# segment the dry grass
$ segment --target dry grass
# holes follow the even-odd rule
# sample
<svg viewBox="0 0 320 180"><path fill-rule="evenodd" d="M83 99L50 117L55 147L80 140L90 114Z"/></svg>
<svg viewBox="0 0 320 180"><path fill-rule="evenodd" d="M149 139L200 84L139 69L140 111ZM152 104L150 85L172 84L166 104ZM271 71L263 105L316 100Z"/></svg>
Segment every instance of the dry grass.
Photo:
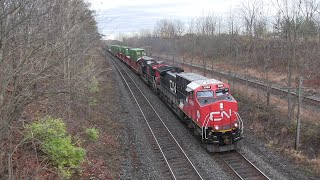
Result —
<svg viewBox="0 0 320 180"><path fill-rule="evenodd" d="M264 80L266 75L263 69L262 68L258 68L254 66L246 66L246 69L243 68L236 63L227 63L231 61L230 60L229 57L225 57L218 59L214 59L213 64L214 69L218 69L223 71L227 71L231 70L231 71L243 76L248 75L249 77L253 77L262 80ZM282 86L287 86L287 82L286 67L285 68L281 68L277 66L272 69L268 69L268 73L267 74L269 81L270 81L275 84ZM312 82L317 81L313 83L308 82L310 81L305 81L305 90L306 92L315 93L320 93L320 81L318 80L311 80ZM292 87L294 87L298 85L298 81L299 73L298 71L293 71L292 78L293 79L292 83ZM200 65L204 64L200 57L194 57L192 64ZM188 56L184 55L183 58L185 63L191 63L191 61L190 56ZM211 68L212 66L212 61L211 59L207 59L207 68ZM172 57L168 57L163 54L161 54L157 56L159 56L165 59L172 59ZM240 57L238 58L242 58L241 63L242 64L246 61L247 57ZM180 59L182 58L176 57L176 59Z"/></svg>
<svg viewBox="0 0 320 180"><path fill-rule="evenodd" d="M305 170L309 173L311 173L320 174L320 158L317 158L311 159L304 155L301 151L297 151L293 149L285 149L283 150L284 154L285 154L290 157L297 163L304 166L304 170Z"/></svg>
<svg viewBox="0 0 320 180"><path fill-rule="evenodd" d="M307 157L303 155L301 151L299 151L292 149L284 149L284 153L287 155L291 156L295 161L296 162L300 164L303 163L303 164L308 161Z"/></svg>
<svg viewBox="0 0 320 180"><path fill-rule="evenodd" d="M247 75L250 77L254 77L261 80L264 80L266 75L265 74L262 70L256 67L246 67L246 71L243 70L245 69L240 67L236 64L232 64L226 63L230 60L225 58L226 59L220 59L219 63L217 59L214 60L213 65L214 69L218 69L223 71L227 71L231 70L231 71L243 76ZM275 84L277 84L281 86L287 86L286 81L287 76L286 73L286 69L282 70L274 69L276 70L270 69L268 71L268 79ZM316 84L312 85L308 84L308 89L307 87L306 91L320 93L320 86ZM298 76L299 76L298 72L293 72L293 77L292 75L293 82L292 87L296 86L298 81ZM202 60L199 59L202 59L198 57L194 59L193 64L201 65L203 64ZM207 68L211 68L212 66L212 62L211 60L207 60ZM189 59L184 58L186 63L191 63L190 59ZM166 58L166 57L162 55L161 57Z"/></svg>
<svg viewBox="0 0 320 180"><path fill-rule="evenodd" d="M320 157L318 158L312 159L310 162L315 168L314 167L315 173L320 174Z"/></svg>

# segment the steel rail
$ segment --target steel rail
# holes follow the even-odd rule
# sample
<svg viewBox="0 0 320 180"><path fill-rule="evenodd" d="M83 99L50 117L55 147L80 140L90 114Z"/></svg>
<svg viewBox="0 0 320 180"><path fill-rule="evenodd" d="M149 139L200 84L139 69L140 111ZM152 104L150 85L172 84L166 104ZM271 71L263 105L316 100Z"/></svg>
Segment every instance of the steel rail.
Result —
<svg viewBox="0 0 320 180"><path fill-rule="evenodd" d="M220 153L219 152L219 156L226 165L242 180L250 179L261 180L269 180L271 179L267 176L258 168L251 162L241 154L239 152L235 151L230 151L232 152Z"/></svg>
<svg viewBox="0 0 320 180"><path fill-rule="evenodd" d="M145 114L142 109L144 109L143 108L138 101L136 96L129 84L124 75L121 71L123 71L128 76L135 86L139 91L144 98L152 109L171 137L179 148L181 152L182 152L184 156L190 164L197 175L199 179L203 179L202 177L185 152L180 145L168 128L164 122L145 95L143 93L136 83L128 73L119 63L115 61L115 57L113 57L107 52L109 57L114 60L112 60L112 62L121 76L123 80L128 88L138 107L150 131L152 135L155 140L158 147L170 171L173 178L174 179L179 179L179 177L177 177L177 173L174 172L177 171L173 169L174 167L169 161L162 146L159 142L159 138L154 134L156 134L150 124ZM189 173L193 173L191 172L186 172Z"/></svg>

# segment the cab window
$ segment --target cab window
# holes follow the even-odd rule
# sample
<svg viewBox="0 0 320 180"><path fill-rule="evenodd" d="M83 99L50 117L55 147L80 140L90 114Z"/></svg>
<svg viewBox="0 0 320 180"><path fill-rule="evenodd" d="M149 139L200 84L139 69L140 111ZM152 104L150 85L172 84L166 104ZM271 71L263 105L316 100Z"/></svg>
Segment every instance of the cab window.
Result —
<svg viewBox="0 0 320 180"><path fill-rule="evenodd" d="M220 89L216 90L216 96L218 97L224 95L228 95L229 93L229 89L227 88L223 89Z"/></svg>
<svg viewBox="0 0 320 180"><path fill-rule="evenodd" d="M197 98L203 98L210 97L214 97L213 92L214 91L198 91L197 94Z"/></svg>
<svg viewBox="0 0 320 180"><path fill-rule="evenodd" d="M215 101L214 96L214 92L212 91L198 91L196 94L198 102L201 104L199 105L207 105L213 103Z"/></svg>

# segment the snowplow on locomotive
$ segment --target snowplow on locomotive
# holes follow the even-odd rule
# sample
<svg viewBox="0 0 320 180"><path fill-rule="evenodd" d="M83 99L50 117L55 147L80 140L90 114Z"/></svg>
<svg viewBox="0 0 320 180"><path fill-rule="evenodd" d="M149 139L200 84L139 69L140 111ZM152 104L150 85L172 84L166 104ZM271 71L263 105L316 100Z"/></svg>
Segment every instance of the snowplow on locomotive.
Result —
<svg viewBox="0 0 320 180"><path fill-rule="evenodd" d="M143 49L123 47L121 51L121 46L110 45L108 49L113 55L117 57L126 64L146 82L168 105L181 119L187 123L190 128L193 128L195 133L200 136L206 149L210 152L219 152L228 151L236 149L238 141L242 139L243 127L243 123L238 111L238 104L231 94L229 85L218 80L212 79L193 73L183 72L183 69L169 65L165 63L157 61L152 58L145 56Z"/></svg>

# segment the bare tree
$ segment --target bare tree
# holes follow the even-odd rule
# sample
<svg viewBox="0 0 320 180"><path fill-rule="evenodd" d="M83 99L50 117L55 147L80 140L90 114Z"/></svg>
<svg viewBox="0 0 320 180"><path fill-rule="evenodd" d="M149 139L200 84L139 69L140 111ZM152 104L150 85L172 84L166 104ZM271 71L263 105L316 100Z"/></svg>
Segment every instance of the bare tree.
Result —
<svg viewBox="0 0 320 180"><path fill-rule="evenodd" d="M277 0L277 2L276 2L280 17L280 24L281 34L284 38L286 42L287 46L287 74L288 96L288 121L291 122L292 116L292 107L291 98L292 80L292 76L293 64L296 60L296 48L298 36L299 29L300 29L303 21L301 17L302 17L302 1L298 0L291 1L283 0L284 1Z"/></svg>
<svg viewBox="0 0 320 180"><path fill-rule="evenodd" d="M159 37L163 40L166 45L170 45L170 47L172 47L167 50L171 49L172 56L173 62L173 64L175 60L176 48L176 42L179 37L183 34L185 30L184 23L180 20L173 20L163 19L159 21L158 21L154 30Z"/></svg>
<svg viewBox="0 0 320 180"><path fill-rule="evenodd" d="M245 32L248 38L249 38L249 42L246 55L247 55L246 60L247 64L244 64L244 71L247 78L248 78L248 68L246 68L252 64L257 62L257 57L256 46L257 38L263 33L266 26L265 27L265 23L261 18L261 14L263 14L263 5L262 1L258 0L253 0L255 1L247 1L243 3L242 4L241 12L244 22Z"/></svg>
<svg viewBox="0 0 320 180"><path fill-rule="evenodd" d="M82 1L56 0L51 1L31 0L2 0L0 11L0 125L0 155L6 152L5 157L12 157L12 146L8 147L3 144L10 137L12 123L17 122L26 106L34 102L54 97L60 94L66 94L66 99L68 110L64 112L68 115L72 103L85 82L90 73L82 71L87 62L89 52L98 44L100 37L97 30L96 23L93 17L93 12L89 10L88 5ZM12 178L12 165L8 169L9 178ZM0 166L0 174L5 170ZM6 164L13 165L10 161Z"/></svg>

